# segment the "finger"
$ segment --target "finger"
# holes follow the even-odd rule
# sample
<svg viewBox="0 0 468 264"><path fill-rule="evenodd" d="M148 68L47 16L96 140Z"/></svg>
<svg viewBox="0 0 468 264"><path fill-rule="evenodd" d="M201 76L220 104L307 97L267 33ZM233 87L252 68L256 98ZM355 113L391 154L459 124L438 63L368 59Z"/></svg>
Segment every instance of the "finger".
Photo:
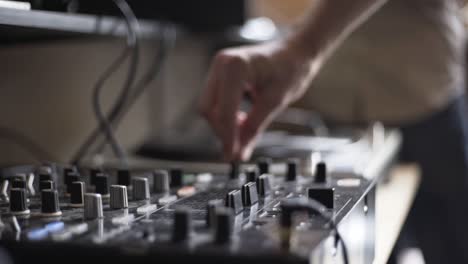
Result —
<svg viewBox="0 0 468 264"><path fill-rule="evenodd" d="M228 160L232 159L234 153L238 152L239 146L239 140L238 113L243 91L247 88L248 78L247 66L241 58L235 57L229 57L223 66L223 71L219 77L220 79L216 102L215 110L217 117L214 125L218 127L218 131L220 131L220 137L223 143L224 158Z"/></svg>
<svg viewBox="0 0 468 264"><path fill-rule="evenodd" d="M215 107L216 103L218 83L218 75L216 72L217 68L216 65L216 61L213 62L208 73L205 87L200 96L199 101L199 110L204 117L208 119L209 123L214 117L214 113L213 111Z"/></svg>
<svg viewBox="0 0 468 264"><path fill-rule="evenodd" d="M248 114L244 122L240 125L239 140L240 144L239 151L236 155L239 159L246 160L249 158L253 150L258 135L264 131L272 121L276 115L280 112L282 108L280 104L276 104L264 102L263 100L258 100L260 101L255 102L251 110Z"/></svg>

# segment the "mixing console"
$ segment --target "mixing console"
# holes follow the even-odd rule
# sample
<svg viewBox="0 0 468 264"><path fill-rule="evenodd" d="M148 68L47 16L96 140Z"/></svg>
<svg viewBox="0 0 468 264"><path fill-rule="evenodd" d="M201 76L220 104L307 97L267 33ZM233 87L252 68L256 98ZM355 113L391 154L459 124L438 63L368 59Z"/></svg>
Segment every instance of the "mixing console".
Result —
<svg viewBox="0 0 468 264"><path fill-rule="evenodd" d="M313 163L310 171L304 169L305 159L272 160L268 158L259 158L256 164L231 164L215 171L210 165L194 170L182 163L177 167L159 162L155 169L102 167L77 167L54 163L6 168L0 171L0 235L0 247L5 248L15 263L24 263L32 258L50 263L93 261L104 256L106 261L140 263L150 262L171 263L186 263L190 261L203 263L340 263L345 252L351 263L371 263L374 255L374 206L376 181L384 174L394 157L399 140L392 140L391 134L378 143L363 139L364 147L342 149L347 156L362 156L360 163L353 160L348 165L336 164L339 158L330 158L341 150L334 150L319 161ZM343 241L347 244L347 252L343 251ZM339 231L332 229L336 225Z"/></svg>

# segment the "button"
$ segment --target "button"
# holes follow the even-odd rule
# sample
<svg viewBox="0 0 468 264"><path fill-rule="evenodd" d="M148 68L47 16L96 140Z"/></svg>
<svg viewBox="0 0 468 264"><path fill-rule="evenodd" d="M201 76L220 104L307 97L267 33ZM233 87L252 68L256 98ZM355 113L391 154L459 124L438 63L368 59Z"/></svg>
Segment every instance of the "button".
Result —
<svg viewBox="0 0 468 264"><path fill-rule="evenodd" d="M206 210L206 221L207 227L214 227L214 225L216 221L216 212L217 208L219 208L223 206L223 201L219 199L215 200L212 200L208 201L207 207Z"/></svg>
<svg viewBox="0 0 468 264"><path fill-rule="evenodd" d="M49 232L52 233L59 232L63 230L64 230L65 226L64 222L58 221L54 222L53 222L46 224L44 228Z"/></svg>
<svg viewBox="0 0 468 264"><path fill-rule="evenodd" d="M12 188L10 191L10 210L11 214L16 215L21 215L28 214L31 212L30 211L27 206L26 191L24 188Z"/></svg>
<svg viewBox="0 0 468 264"><path fill-rule="evenodd" d="M150 198L150 196L148 180L147 178L139 177L132 179L133 191L133 199L136 200L146 200Z"/></svg>
<svg viewBox="0 0 468 264"><path fill-rule="evenodd" d="M191 232L192 226L191 212L189 208L179 208L175 210L174 218L172 240L174 242L181 242L185 241L189 239Z"/></svg>
<svg viewBox="0 0 468 264"><path fill-rule="evenodd" d="M131 182L131 172L127 169L119 169L117 172L117 181L118 185L129 186L130 186Z"/></svg>
<svg viewBox="0 0 468 264"><path fill-rule="evenodd" d="M53 181L49 180L44 180L46 181L41 181L39 184L39 189L40 191L45 190L51 190L55 189L55 185Z"/></svg>
<svg viewBox="0 0 468 264"><path fill-rule="evenodd" d="M232 209L235 214L238 214L243 211L243 207L242 194L240 190L233 190L226 195L225 206Z"/></svg>
<svg viewBox="0 0 468 264"><path fill-rule="evenodd" d="M170 191L170 181L168 172L165 170L157 170L153 172L153 189L156 194L160 194L167 193Z"/></svg>
<svg viewBox="0 0 468 264"><path fill-rule="evenodd" d="M315 172L314 182L317 183L321 184L322 183L326 183L327 179L327 167L325 163L324 162L320 162L316 165Z"/></svg>
<svg viewBox="0 0 468 264"><path fill-rule="evenodd" d="M113 209L119 209L128 208L128 204L127 187L123 185L112 185L110 191L110 207Z"/></svg>
<svg viewBox="0 0 468 264"><path fill-rule="evenodd" d="M258 178L257 183L258 195L261 197L265 197L269 195L271 190L270 179L271 175L267 174L263 174Z"/></svg>
<svg viewBox="0 0 468 264"><path fill-rule="evenodd" d="M44 228L38 228L28 231L26 237L30 240L35 241L42 240L46 239L48 236L48 231Z"/></svg>
<svg viewBox="0 0 468 264"><path fill-rule="evenodd" d="M103 218L103 210L102 197L100 194L94 193L88 193L84 195L84 215L85 219L94 219Z"/></svg>
<svg viewBox="0 0 468 264"><path fill-rule="evenodd" d="M299 163L298 159L289 159L287 164L286 181L290 182L295 181L296 181L297 177L297 171L298 163Z"/></svg>
<svg viewBox="0 0 468 264"><path fill-rule="evenodd" d="M108 176L104 174L99 174L95 177L95 181L96 193L101 194L102 197L108 197L109 195L109 189L108 180Z"/></svg>
<svg viewBox="0 0 468 264"><path fill-rule="evenodd" d="M41 211L43 216L58 216L62 214L60 210L58 193L57 190L53 190L49 189L50 190L43 190L41 193Z"/></svg>
<svg viewBox="0 0 468 264"><path fill-rule="evenodd" d="M73 207L83 207L84 202L85 184L84 182L78 182L80 181L71 183L70 192L70 206Z"/></svg>
<svg viewBox="0 0 468 264"><path fill-rule="evenodd" d="M216 209L216 214L215 236L215 240L214 238L216 244L223 244L228 243L231 239L233 228L233 214L232 209L224 207Z"/></svg>
<svg viewBox="0 0 468 264"><path fill-rule="evenodd" d="M230 167L229 177L231 180L235 180L239 178L240 166L241 165L237 162L231 162Z"/></svg>
<svg viewBox="0 0 468 264"><path fill-rule="evenodd" d="M257 160L257 166L259 170L259 173L260 175L265 174L269 174L270 172L270 166L272 162L272 159L263 157Z"/></svg>
<svg viewBox="0 0 468 264"><path fill-rule="evenodd" d="M170 186L173 187L182 187L183 185L183 172L181 169L175 168L170 170Z"/></svg>
<svg viewBox="0 0 468 264"><path fill-rule="evenodd" d="M334 188L327 188L311 187L313 188L308 188L308 195L309 199L313 199L322 204L329 209L333 209L334 207Z"/></svg>
<svg viewBox="0 0 468 264"><path fill-rule="evenodd" d="M247 182L256 182L258 175L258 170L255 168L248 168L245 173L246 174L246 178Z"/></svg>
<svg viewBox="0 0 468 264"><path fill-rule="evenodd" d="M66 193L71 193L71 189L73 181L74 182L79 182L80 180L80 178L78 174L73 172L74 173L71 173L67 174L66 179Z"/></svg>
<svg viewBox="0 0 468 264"><path fill-rule="evenodd" d="M137 208L137 214L146 214L154 212L157 208L157 205L155 204L147 204L142 206L141 206Z"/></svg>
<svg viewBox="0 0 468 264"><path fill-rule="evenodd" d="M248 183L243 185L242 188L242 195L243 205L247 207L249 207L253 205L258 202L258 198L257 191L256 183L252 182L250 182Z"/></svg>

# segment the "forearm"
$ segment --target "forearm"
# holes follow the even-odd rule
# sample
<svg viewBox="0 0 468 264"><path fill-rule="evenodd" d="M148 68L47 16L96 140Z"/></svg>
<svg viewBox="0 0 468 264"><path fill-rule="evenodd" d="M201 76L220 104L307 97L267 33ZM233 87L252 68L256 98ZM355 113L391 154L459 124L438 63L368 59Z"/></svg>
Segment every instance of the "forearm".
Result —
<svg viewBox="0 0 468 264"><path fill-rule="evenodd" d="M388 0L318 0L307 18L296 28L294 32L289 38L291 47L297 50L301 53L312 58L325 58L329 54L352 32L384 4Z"/></svg>

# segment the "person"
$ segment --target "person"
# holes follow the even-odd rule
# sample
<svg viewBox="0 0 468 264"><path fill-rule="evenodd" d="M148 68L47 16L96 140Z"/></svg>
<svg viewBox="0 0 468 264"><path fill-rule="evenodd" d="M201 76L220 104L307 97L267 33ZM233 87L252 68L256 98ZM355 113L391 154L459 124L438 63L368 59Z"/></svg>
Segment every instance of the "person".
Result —
<svg viewBox="0 0 468 264"><path fill-rule="evenodd" d="M329 120L354 123L381 121L388 125L400 127L403 137L401 156L402 160L418 162L422 172L422 181L404 230L405 237L409 237L422 249L426 263L468 263L468 187L467 123L464 95L465 75L464 69L465 31L459 13L461 1L453 0L316 0L306 18L297 25L284 37L265 43L222 50L214 58L207 77L207 83L200 100L200 110L222 143L224 160L248 160L258 137L281 111L304 96L309 87L311 87L304 99ZM246 92L253 102L249 112L240 111L240 103Z"/></svg>

